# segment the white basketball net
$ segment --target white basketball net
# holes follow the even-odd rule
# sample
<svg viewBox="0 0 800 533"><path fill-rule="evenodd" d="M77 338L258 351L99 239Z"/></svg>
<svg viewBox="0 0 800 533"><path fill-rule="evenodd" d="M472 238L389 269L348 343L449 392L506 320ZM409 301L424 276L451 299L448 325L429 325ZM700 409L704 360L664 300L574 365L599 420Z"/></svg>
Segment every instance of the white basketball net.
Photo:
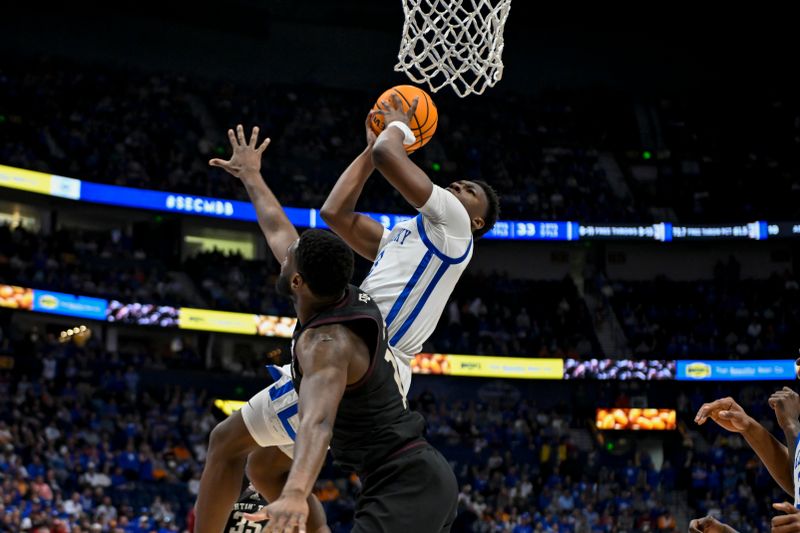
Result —
<svg viewBox="0 0 800 533"><path fill-rule="evenodd" d="M461 98L473 93L482 94L486 88L494 86L502 77L503 69L502 54L504 45L503 32L510 9L511 0L402 0L405 16L405 21L396 71L406 73L410 79L419 84L426 83L433 93L449 84Z"/></svg>

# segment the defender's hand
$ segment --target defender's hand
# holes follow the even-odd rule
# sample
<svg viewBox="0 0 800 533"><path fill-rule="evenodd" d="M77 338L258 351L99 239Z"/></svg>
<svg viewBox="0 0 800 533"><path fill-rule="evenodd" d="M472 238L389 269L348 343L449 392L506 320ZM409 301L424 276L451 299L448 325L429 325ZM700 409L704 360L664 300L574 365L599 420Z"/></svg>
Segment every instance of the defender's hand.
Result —
<svg viewBox="0 0 800 533"><path fill-rule="evenodd" d="M725 429L732 432L741 433L747 430L754 422L750 416L730 397L726 397L703 405L699 410L695 418L697 424L702 425L709 418Z"/></svg>
<svg viewBox="0 0 800 533"><path fill-rule="evenodd" d="M270 138L266 138L260 145L257 145L259 131L259 127L254 127L251 134L249 142L246 142L243 127L240 123L236 129L236 134L233 129L228 129L228 136L234 153L228 161L216 158L210 160L209 165L221 168L230 174L240 179L246 176L259 173L261 166L261 158L263 153L271 142Z"/></svg>
<svg viewBox="0 0 800 533"><path fill-rule="evenodd" d="M306 533L306 525L309 513L309 507L306 498L298 494L282 494L276 501L262 508L256 513L246 513L242 516L251 521L258 522L269 519L262 533L296 533Z"/></svg>
<svg viewBox="0 0 800 533"><path fill-rule="evenodd" d="M774 503L773 508L786 514L774 517L771 522L771 529L772 533L791 533L800 532L800 511L793 505L787 502L781 503Z"/></svg>
<svg viewBox="0 0 800 533"><path fill-rule="evenodd" d="M736 531L729 526L720 522L711 516L707 516L703 518L692 520L689 525L689 533L733 533Z"/></svg>

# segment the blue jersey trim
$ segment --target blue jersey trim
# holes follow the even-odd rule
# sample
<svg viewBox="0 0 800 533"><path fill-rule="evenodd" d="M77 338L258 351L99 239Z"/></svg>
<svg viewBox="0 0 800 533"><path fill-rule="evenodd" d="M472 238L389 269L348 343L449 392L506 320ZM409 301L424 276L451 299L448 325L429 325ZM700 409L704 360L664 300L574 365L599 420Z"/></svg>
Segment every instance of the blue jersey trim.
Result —
<svg viewBox="0 0 800 533"><path fill-rule="evenodd" d="M428 237L425 230L422 215L418 215L416 218L417 227L422 241L428 249L432 253L445 263L449 265L458 264L466 260L470 252L473 241L471 239L467 248L463 255L457 258L450 257L438 250L433 244Z"/></svg>
<svg viewBox="0 0 800 533"><path fill-rule="evenodd" d="M283 375L279 369L274 365L269 364L271 365L265 365L269 373L273 380L274 381L278 381Z"/></svg>
<svg viewBox="0 0 800 533"><path fill-rule="evenodd" d="M798 475L797 468L798 467L797 458L798 445L800 445L800 435L799 433L795 440L793 454L793 470L792 474L795 494L795 500L794 504L797 509L800 509L800 502L797 501L798 489L798 484L800 483L800 479L798 479Z"/></svg>
<svg viewBox="0 0 800 533"><path fill-rule="evenodd" d="M289 422L290 418L298 413L298 404L294 403L278 413L278 417L280 420L287 434L293 441L296 440L296 434Z"/></svg>
<svg viewBox="0 0 800 533"><path fill-rule="evenodd" d="M426 252L417 268L396 300L385 319L387 328L391 325L417 283L433 257L433 253L429 251Z"/></svg>
<svg viewBox="0 0 800 533"><path fill-rule="evenodd" d="M282 396L290 392L294 389L293 384L291 380L278 387L273 387L269 389L270 396L273 401Z"/></svg>
<svg viewBox="0 0 800 533"><path fill-rule="evenodd" d="M419 314L429 298L436 286L450 266L450 264L443 262L428 285L410 314L389 341L390 346L394 346L403 336L411 326Z"/></svg>

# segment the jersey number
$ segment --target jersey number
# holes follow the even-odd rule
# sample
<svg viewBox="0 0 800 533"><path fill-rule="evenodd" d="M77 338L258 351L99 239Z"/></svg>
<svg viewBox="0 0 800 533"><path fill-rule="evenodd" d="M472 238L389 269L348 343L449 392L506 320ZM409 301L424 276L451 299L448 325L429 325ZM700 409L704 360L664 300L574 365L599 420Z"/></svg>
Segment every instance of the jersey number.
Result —
<svg viewBox="0 0 800 533"><path fill-rule="evenodd" d="M263 524L250 522L243 517L242 511L238 511L233 514L233 519L239 521L236 525L231 527L228 531L228 533L261 533Z"/></svg>
<svg viewBox="0 0 800 533"><path fill-rule="evenodd" d="M391 349L387 349L385 355L385 360L391 364L393 368L394 372L394 378L403 401L403 405L406 410L408 408L408 404L405 392L402 383L396 359Z"/></svg>

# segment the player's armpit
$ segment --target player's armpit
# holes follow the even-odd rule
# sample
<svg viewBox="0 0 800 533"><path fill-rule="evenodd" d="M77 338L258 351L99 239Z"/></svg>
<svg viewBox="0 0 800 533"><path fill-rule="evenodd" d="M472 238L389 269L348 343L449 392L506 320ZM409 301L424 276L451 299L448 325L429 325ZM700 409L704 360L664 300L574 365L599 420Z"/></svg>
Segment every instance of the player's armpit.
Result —
<svg viewBox="0 0 800 533"><path fill-rule="evenodd" d="M403 135L399 129L394 127L388 127L380 134L372 150L372 161L374 165L381 173L403 196L415 209L424 205L429 199L433 189L433 184L425 172L410 160L402 143Z"/></svg>
<svg viewBox="0 0 800 533"><path fill-rule="evenodd" d="M358 213L349 213L341 216L331 217L322 216L328 226L357 253L366 259L374 261L378 253L384 232L384 226L366 215Z"/></svg>

